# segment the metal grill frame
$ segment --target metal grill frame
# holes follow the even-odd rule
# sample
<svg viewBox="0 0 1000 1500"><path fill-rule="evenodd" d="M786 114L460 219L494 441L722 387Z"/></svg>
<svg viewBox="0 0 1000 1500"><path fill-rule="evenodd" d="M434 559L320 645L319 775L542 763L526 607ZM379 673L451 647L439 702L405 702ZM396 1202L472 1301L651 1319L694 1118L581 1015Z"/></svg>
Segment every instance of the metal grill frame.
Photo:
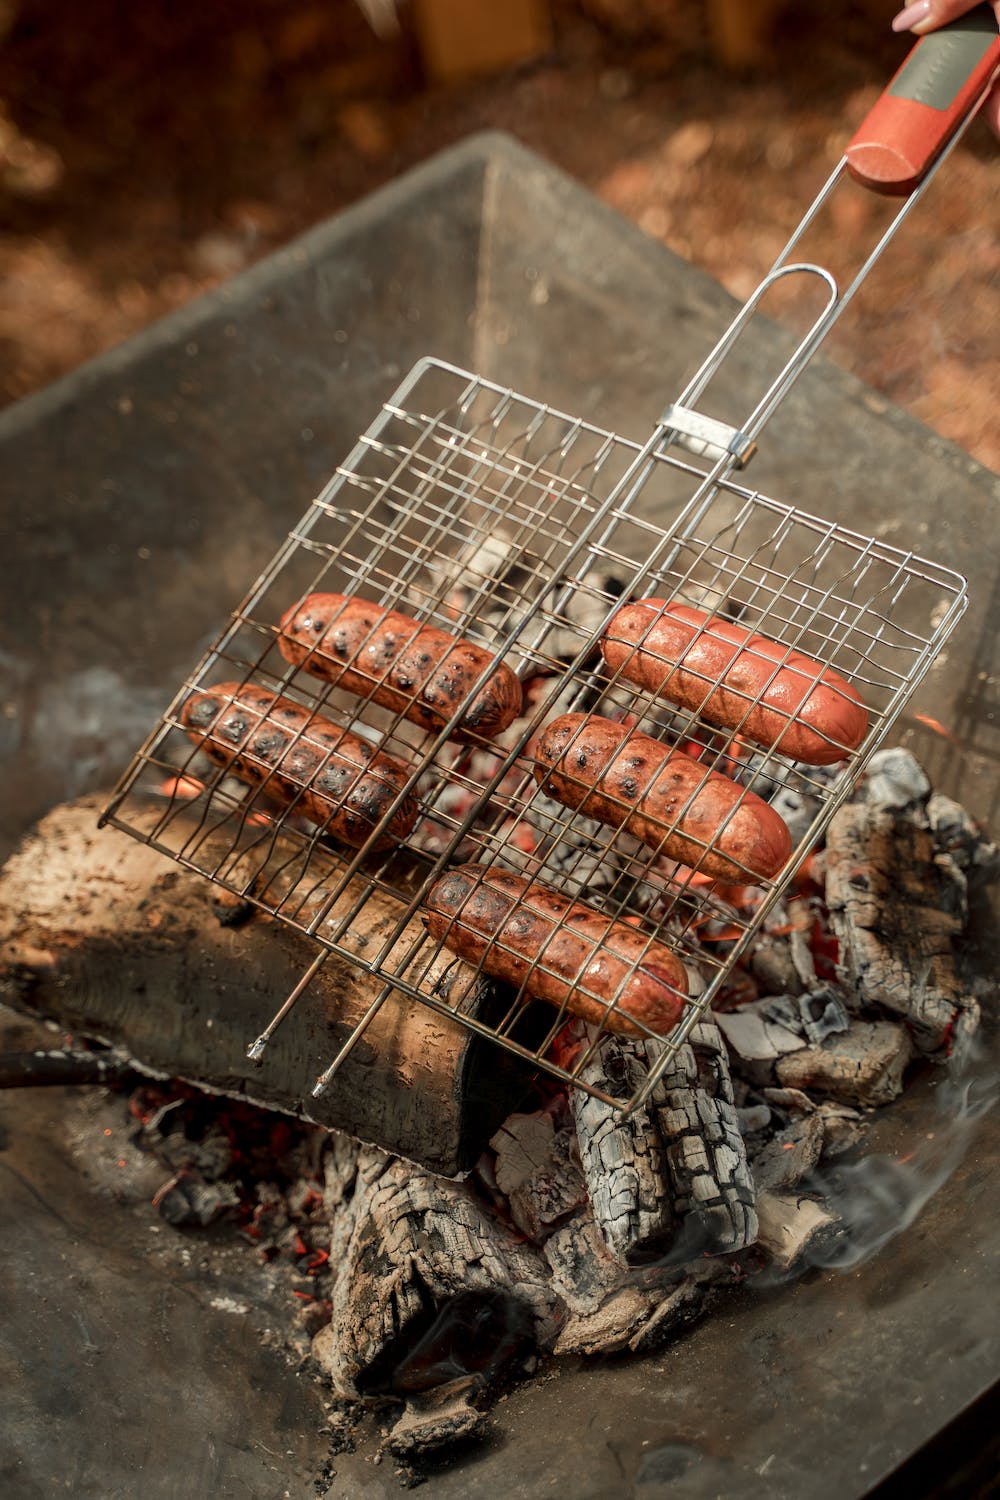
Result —
<svg viewBox="0 0 1000 1500"><path fill-rule="evenodd" d="M249 1052L257 1058L330 952L361 962L340 940L370 894L378 890L397 904L400 919L379 952L363 963L380 985L370 1010L314 1086L325 1089L377 1009L394 990L445 1013L570 1085L584 1087L626 1112L641 1103L729 977L940 650L965 606L964 580L949 570L779 502L657 445L645 448L453 366L427 359L415 367L291 534L139 751L104 818L301 931L318 949L304 976ZM565 1048L565 1015L553 1010L539 1040L516 993L504 1019L489 1027L460 1007L423 987L422 977L439 945L412 924L427 886L473 843L481 863L492 866L520 828L538 825L537 787L524 762L524 746L553 713L609 700L620 710L698 747L708 767L744 767L746 785L763 793L789 776L817 802L818 812L779 878L761 883L753 912L721 908L713 885L688 872L654 926L631 895L632 879L647 874L652 851L631 852L601 909L695 953L692 935L721 913L738 930L719 957L696 944L706 982L669 1038L652 1037L663 1050L641 1089L628 1099L610 1098L580 1081L601 1033L593 1027L573 1052ZM676 598L695 586L742 605L741 622L792 649L809 651L857 682L870 710L869 733L834 774L792 764L776 751L757 751L752 767L731 736L593 667L595 643L621 601L596 589L588 623L574 624L569 610L582 578L617 569L627 595ZM189 803L173 789L151 834L131 820L132 799L170 779L198 772L198 753L181 730L178 712L187 695L223 677L267 685L346 727L380 734L382 747L413 764L412 776L379 825L383 827L406 795L416 792L441 832L436 848L371 854L378 829L359 851L340 850L288 812L275 813L264 788L247 795L214 771L192 836ZM336 587L477 640L484 638L484 619L502 592L506 621L494 648L545 687L488 775L456 771L450 733L463 709L438 732L421 732L363 699L341 704L335 690L288 665L276 652L277 621L304 593ZM484 575L454 619L453 564L463 564L505 525L525 580L516 590ZM199 856L200 834L232 830L232 859L208 865ZM691 490L666 528L646 518L637 504ZM461 817L434 811L441 794L463 777L472 802ZM581 817L565 809L548 828L555 849L573 837ZM555 632L576 648L568 662L548 646ZM275 870L283 872L280 900L260 892Z"/></svg>

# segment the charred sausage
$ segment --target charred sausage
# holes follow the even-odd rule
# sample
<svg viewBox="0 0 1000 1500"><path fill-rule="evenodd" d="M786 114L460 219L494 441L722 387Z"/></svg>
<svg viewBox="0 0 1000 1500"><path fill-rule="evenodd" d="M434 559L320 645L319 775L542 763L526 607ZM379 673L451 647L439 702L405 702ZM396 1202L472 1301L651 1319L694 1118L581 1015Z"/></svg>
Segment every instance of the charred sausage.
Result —
<svg viewBox="0 0 1000 1500"><path fill-rule="evenodd" d="M278 646L287 661L339 687L366 697L429 730L439 730L460 707L463 714L453 733L459 740L474 736L492 737L506 729L522 710L522 690L517 676L484 648L375 603L334 593L314 593L288 611L281 620ZM489 670L489 675L477 689L476 682Z"/></svg>
<svg viewBox="0 0 1000 1500"><path fill-rule="evenodd" d="M868 714L861 697L843 677L811 658L734 624L682 604L650 598L624 606L612 619L600 646L607 665L628 680L764 747L776 748L789 757L813 765L831 765L859 746L868 729Z"/></svg>
<svg viewBox="0 0 1000 1500"><path fill-rule="evenodd" d="M650 940L632 926L606 916L546 886L508 872L464 864L441 875L426 896L422 917L431 935L468 962L538 998L604 1028L627 1035L668 1034L681 1018L687 987L684 966L665 944Z"/></svg>
<svg viewBox="0 0 1000 1500"><path fill-rule="evenodd" d="M365 740L326 719L311 714L303 705L252 683L229 682L192 694L183 704L179 716L190 738L210 759L253 787L265 785L267 794L287 807L291 805L344 844L359 849L368 839L410 777L409 769ZM415 825L417 810L414 798L406 796L372 846L382 849L406 837Z"/></svg>
<svg viewBox="0 0 1000 1500"><path fill-rule="evenodd" d="M677 752L653 738L596 715L569 712L543 727L527 749L536 762L534 774L545 792L572 809L627 832L650 847L715 878L732 883L771 878L782 868L792 851L788 826L768 803L720 773L708 770L687 754Z"/></svg>

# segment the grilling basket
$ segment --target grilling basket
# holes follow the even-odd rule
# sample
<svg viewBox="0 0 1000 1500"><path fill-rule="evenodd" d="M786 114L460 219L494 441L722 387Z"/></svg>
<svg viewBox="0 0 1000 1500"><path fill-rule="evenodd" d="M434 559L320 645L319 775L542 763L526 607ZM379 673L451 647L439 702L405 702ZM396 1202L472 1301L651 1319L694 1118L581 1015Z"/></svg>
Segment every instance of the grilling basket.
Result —
<svg viewBox="0 0 1000 1500"><path fill-rule="evenodd" d="M966 605L966 580L944 567L766 496L740 481L762 429L962 134L1000 65L1000 39L987 6L917 43L876 104L770 270L643 445L438 360L424 359L410 372L286 540L134 757L102 818L305 936L310 962L248 1053L256 1060L331 954L369 975L372 1001L334 1058L321 1058L302 1090L322 1094L386 1002L425 1005L523 1061L628 1113L642 1103L706 1009L726 999L751 941L796 899L808 922L806 860L952 632ZM707 387L770 289L791 278L819 284L823 307L749 415L737 427L700 410ZM864 262L843 290L824 266L794 259L798 245L846 176L900 203ZM640 1041L644 1066L605 1091L582 1078L606 1030Z"/></svg>

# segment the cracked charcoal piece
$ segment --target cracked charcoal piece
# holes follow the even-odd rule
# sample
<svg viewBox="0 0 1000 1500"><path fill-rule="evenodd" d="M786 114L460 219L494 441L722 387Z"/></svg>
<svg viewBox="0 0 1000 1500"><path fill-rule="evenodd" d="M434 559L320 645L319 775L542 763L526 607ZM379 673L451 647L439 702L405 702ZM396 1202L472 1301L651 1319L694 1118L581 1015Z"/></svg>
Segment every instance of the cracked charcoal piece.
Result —
<svg viewBox="0 0 1000 1500"><path fill-rule="evenodd" d="M702 1313L712 1284L727 1279L731 1273L727 1262L702 1259L682 1269L658 1265L639 1271L624 1267L610 1255L602 1234L588 1209L561 1226L545 1244L544 1255L551 1268L552 1286L567 1310L551 1351L557 1355L609 1353L628 1349L634 1352L659 1347Z"/></svg>
<svg viewBox="0 0 1000 1500"><path fill-rule="evenodd" d="M398 1390L416 1395L470 1374L486 1384L495 1368L516 1358L528 1343L544 1340L551 1325L554 1301L544 1260L502 1223L487 1213L467 1185L438 1178L373 1149L357 1147L356 1174L344 1196L348 1222L339 1229L339 1273L334 1290L331 1322L315 1339L312 1352L342 1397Z"/></svg>
<svg viewBox="0 0 1000 1500"><path fill-rule="evenodd" d="M876 1106L891 1102L902 1091L904 1070L913 1056L913 1047L906 1028L896 1022L854 1020L846 1031L828 1037L821 1045L806 1047L779 1057L774 1064L774 1074L781 1085L815 1092L851 1105Z"/></svg>
<svg viewBox="0 0 1000 1500"><path fill-rule="evenodd" d="M626 1117L594 1097L575 1090L573 1103L582 1160L596 1219L613 1255L629 1265L667 1256L673 1263L703 1253L739 1250L754 1242L756 1231L753 1183L738 1122L724 1042L713 1020L699 1022L644 1104ZM581 1081L619 1097L631 1096L660 1052L657 1044L605 1037L581 1074Z"/></svg>
<svg viewBox="0 0 1000 1500"><path fill-rule="evenodd" d="M531 1240L539 1244L562 1221L587 1201L587 1189L577 1160L575 1135L571 1127L556 1129L551 1115L543 1110L528 1114L513 1114L491 1140L490 1145L496 1151L495 1180L497 1188L505 1195L513 1222Z"/></svg>
<svg viewBox="0 0 1000 1500"><path fill-rule="evenodd" d="M832 821L826 838L827 896L832 926L840 945L839 965L847 988L859 1005L882 1008L904 1019L920 1052L934 1054L958 1043L978 1028L979 1005L965 990L958 973L953 942L966 923L966 880L955 862L939 857L923 804L913 801L902 807L874 806L861 800L841 808Z"/></svg>

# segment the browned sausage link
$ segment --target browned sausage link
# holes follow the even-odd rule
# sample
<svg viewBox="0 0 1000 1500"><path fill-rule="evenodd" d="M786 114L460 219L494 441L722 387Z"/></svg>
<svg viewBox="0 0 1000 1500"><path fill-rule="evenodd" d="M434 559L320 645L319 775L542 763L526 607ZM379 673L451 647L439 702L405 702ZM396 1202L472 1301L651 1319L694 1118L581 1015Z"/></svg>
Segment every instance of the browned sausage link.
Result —
<svg viewBox="0 0 1000 1500"><path fill-rule="evenodd" d="M408 768L350 731L311 713L301 704L256 685L229 682L193 694L182 704L180 719L193 742L216 763L252 786L266 785L267 794L287 807L291 805L334 837L356 849L362 847L410 777ZM416 820L417 810L413 797L406 796L372 847L382 849L408 836Z"/></svg>
<svg viewBox="0 0 1000 1500"><path fill-rule="evenodd" d="M769 879L781 869L791 853L791 839L785 822L764 800L719 773L706 769L690 756L673 750L647 735L598 716L570 712L545 725L528 748L537 763L534 772L544 791L567 806L628 833L650 847L717 879L739 884L752 878Z"/></svg>
<svg viewBox="0 0 1000 1500"><path fill-rule="evenodd" d="M630 925L612 919L541 884L510 873L465 864L446 872L434 884L426 897L423 918L430 933L462 958L535 997L609 1030L629 1035L668 1034L681 1018L687 987L684 967L675 954L662 943L651 941Z"/></svg>
<svg viewBox="0 0 1000 1500"><path fill-rule="evenodd" d="M600 646L606 663L631 682L699 714L713 724L737 731L748 739L808 764L831 765L859 746L868 730L868 711L855 689L840 675L815 660L729 622L690 607L649 598L623 607L614 617Z"/></svg>
<svg viewBox="0 0 1000 1500"><path fill-rule="evenodd" d="M287 612L281 621L278 644L284 659L345 690L364 696L429 730L439 730L460 707L464 712L453 733L459 740L477 735L489 738L503 731L522 711L522 690L517 676L486 649L375 603L334 593L314 593ZM473 692L476 683L488 669L491 675Z"/></svg>

